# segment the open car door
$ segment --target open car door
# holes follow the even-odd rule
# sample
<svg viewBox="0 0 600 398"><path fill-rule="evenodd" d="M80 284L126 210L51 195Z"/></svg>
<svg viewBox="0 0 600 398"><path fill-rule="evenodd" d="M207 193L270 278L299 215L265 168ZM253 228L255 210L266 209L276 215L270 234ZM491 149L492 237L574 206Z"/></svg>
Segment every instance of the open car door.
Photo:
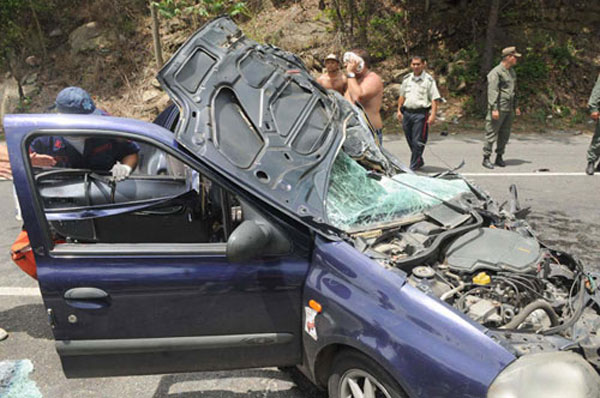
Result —
<svg viewBox="0 0 600 398"><path fill-rule="evenodd" d="M272 215L265 218L264 204L249 196L178 149L171 132L156 125L121 118L65 115L8 115L4 121L15 185L37 264L39 284L65 374L69 377L81 377L143 374L269 366L291 366L301 361L301 290L309 264L308 236L299 226ZM68 168L40 169L30 166L29 153L31 141L41 136L80 137L100 137L105 140L130 140L163 152L173 166L166 175L146 175L137 170L128 178L116 183L99 171ZM277 247L267 247L264 252L231 261L227 255L228 241L233 234L243 234L247 222L269 226L275 235L269 241L278 243Z"/></svg>

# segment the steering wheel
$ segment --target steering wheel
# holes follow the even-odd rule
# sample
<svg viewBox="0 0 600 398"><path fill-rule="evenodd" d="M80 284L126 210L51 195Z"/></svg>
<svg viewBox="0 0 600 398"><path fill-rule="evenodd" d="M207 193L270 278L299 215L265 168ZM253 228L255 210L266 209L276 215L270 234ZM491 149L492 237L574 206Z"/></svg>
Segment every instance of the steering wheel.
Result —
<svg viewBox="0 0 600 398"><path fill-rule="evenodd" d="M41 172L35 176L36 183L41 183L43 180L48 178L66 175L84 175L84 188L86 204L91 205L90 191L91 181L93 180L101 182L105 184L111 188L110 199L110 203L115 203L115 195L117 182L108 175L102 175L90 169L58 168L60 169L53 169Z"/></svg>

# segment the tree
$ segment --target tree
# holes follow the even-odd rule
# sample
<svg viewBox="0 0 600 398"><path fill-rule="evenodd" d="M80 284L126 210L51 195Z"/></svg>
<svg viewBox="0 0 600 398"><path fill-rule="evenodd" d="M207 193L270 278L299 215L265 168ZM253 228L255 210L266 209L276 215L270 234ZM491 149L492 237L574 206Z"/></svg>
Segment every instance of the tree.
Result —
<svg viewBox="0 0 600 398"><path fill-rule="evenodd" d="M19 0L1 0L0 13L0 67L10 71L12 75L17 81L20 99L22 101L24 97L22 85L22 80L26 73L25 59L32 43L37 41L41 48L40 49L45 56L45 47L43 39L43 35L37 15L37 10L45 10L49 7L44 0L30 0L26 2ZM35 27L30 26L33 19Z"/></svg>
<svg viewBox="0 0 600 398"><path fill-rule="evenodd" d="M156 64L158 69L162 67L164 63L163 59L161 42L159 30L159 24L157 12L157 5L151 1L150 4L151 13L152 21L152 31L154 46Z"/></svg>
<svg viewBox="0 0 600 398"><path fill-rule="evenodd" d="M495 42L496 30L498 20L500 1L498 0L491 0L490 5L486 34L486 37L480 71L481 76L486 76L492 66L493 60L493 54ZM482 80L479 87L477 104L480 109L487 109L487 86L485 80Z"/></svg>

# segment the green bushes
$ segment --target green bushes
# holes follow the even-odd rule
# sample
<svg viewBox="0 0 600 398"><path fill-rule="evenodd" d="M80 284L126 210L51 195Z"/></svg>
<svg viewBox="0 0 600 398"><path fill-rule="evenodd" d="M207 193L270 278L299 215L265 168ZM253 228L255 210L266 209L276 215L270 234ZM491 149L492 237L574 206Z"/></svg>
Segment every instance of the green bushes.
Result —
<svg viewBox="0 0 600 398"><path fill-rule="evenodd" d="M210 18L225 14L233 17L242 14L247 14L247 10L245 1L220 0L161 0L151 3L156 6L160 15L169 19L178 16L195 16L203 18Z"/></svg>

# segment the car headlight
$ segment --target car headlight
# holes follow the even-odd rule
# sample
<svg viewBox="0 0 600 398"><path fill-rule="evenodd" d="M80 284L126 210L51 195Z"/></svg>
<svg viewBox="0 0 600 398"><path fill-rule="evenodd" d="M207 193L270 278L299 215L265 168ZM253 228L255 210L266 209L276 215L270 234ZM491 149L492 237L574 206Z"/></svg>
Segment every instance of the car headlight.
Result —
<svg viewBox="0 0 600 398"><path fill-rule="evenodd" d="M579 355L568 352L554 352L525 355L511 364L498 375L488 390L487 398L536 398L540 397L547 398L600 398L600 378L592 366Z"/></svg>

